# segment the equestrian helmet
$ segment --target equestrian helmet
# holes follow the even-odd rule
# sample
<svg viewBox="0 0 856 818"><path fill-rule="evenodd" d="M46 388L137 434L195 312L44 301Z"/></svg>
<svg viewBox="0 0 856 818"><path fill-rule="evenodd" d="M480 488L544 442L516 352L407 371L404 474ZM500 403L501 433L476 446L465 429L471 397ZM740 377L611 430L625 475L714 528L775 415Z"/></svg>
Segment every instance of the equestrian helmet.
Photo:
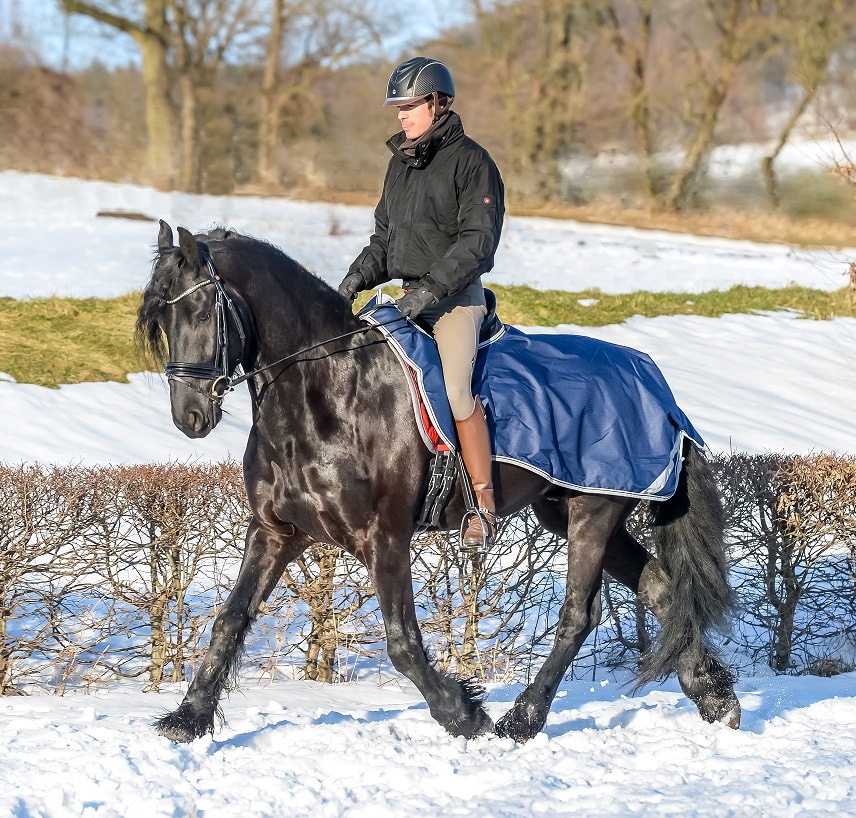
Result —
<svg viewBox="0 0 856 818"><path fill-rule="evenodd" d="M450 98L455 96L454 84L449 70L439 61L424 57L414 57L400 64L392 73L388 82L387 96L383 106L396 106L405 105L432 95L443 95Z"/></svg>

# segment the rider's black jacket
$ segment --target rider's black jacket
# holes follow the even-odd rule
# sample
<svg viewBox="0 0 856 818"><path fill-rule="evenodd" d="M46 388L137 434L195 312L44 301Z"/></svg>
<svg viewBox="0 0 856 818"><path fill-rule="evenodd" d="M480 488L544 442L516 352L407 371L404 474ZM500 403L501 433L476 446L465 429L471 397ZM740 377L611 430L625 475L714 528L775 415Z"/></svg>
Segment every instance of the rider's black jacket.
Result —
<svg viewBox="0 0 856 818"><path fill-rule="evenodd" d="M499 171L487 151L465 134L460 117L451 111L447 120L422 143L417 144L415 156L410 156L399 148L406 137L401 131L386 142L393 154L389 163L380 200L375 210L375 231L368 245L351 265L348 273L360 273L366 289L399 277L404 280L405 290L423 285L440 299L459 292L492 268L501 233L504 211L504 187Z"/></svg>

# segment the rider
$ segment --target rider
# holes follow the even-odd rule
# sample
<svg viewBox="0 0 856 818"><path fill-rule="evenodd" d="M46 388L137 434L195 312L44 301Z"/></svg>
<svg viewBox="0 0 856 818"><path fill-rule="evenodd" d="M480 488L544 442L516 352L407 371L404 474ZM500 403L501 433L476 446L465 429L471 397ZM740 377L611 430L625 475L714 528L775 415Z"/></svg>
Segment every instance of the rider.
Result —
<svg viewBox="0 0 856 818"><path fill-rule="evenodd" d="M401 314L414 320L418 317L431 328L439 351L447 394L455 421L461 453L471 480L486 532L475 514L471 518L463 539L465 546L492 544L496 526L490 440L483 407L472 391L472 376L480 328L487 311L481 275L491 270L501 233L504 211L504 186L498 168L486 150L465 134L459 115L450 109L455 93L452 77L445 65L431 58L415 57L400 64L389 77L385 106L395 106L402 130L386 142L392 154L387 170L380 200L375 210L375 230L368 244L352 264L337 290L351 301L359 291L401 277L405 294L396 301Z"/></svg>

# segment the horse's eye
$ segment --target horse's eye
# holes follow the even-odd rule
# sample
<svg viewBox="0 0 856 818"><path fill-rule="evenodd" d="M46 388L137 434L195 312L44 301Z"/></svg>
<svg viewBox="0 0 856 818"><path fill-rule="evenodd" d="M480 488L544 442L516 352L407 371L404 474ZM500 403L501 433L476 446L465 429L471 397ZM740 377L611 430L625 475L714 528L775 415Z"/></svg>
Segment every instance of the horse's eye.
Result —
<svg viewBox="0 0 856 818"><path fill-rule="evenodd" d="M200 323L208 321L210 318L210 312L206 311L198 314L197 317L197 321Z"/></svg>

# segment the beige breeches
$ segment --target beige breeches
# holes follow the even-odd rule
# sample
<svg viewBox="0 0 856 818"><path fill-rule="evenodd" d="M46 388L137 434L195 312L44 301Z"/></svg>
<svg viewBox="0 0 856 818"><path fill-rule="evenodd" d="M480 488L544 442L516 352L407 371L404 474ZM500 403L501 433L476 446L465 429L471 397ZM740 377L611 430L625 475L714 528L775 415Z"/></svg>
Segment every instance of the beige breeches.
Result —
<svg viewBox="0 0 856 818"><path fill-rule="evenodd" d="M432 326L441 361L446 391L455 420L465 420L474 412L475 404L472 388L472 377L478 342L479 331L487 311L485 305L475 306L456 306L440 315L435 320L433 315L422 314ZM431 313L430 307L425 313Z"/></svg>

